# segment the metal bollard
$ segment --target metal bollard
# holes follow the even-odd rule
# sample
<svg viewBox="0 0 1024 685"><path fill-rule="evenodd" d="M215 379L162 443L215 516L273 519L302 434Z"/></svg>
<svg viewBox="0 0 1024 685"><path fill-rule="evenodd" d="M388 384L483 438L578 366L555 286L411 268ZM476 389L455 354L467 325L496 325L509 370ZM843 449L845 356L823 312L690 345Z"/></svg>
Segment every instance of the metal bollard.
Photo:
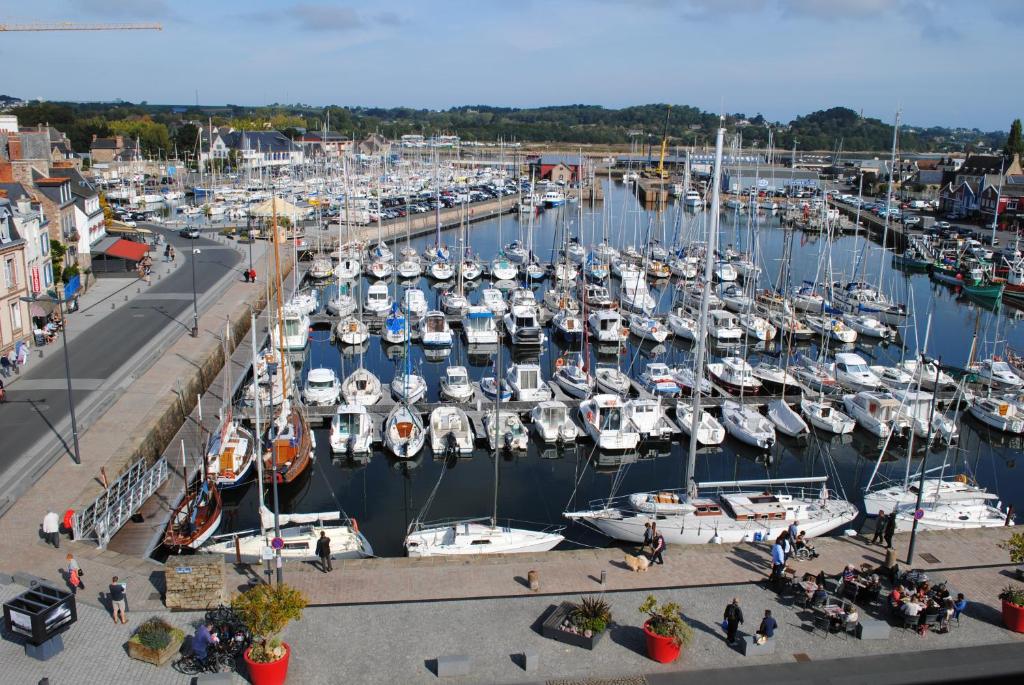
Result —
<svg viewBox="0 0 1024 685"><path fill-rule="evenodd" d="M539 573L535 570L530 570L528 573L528 580L529 586L532 591L539 591L540 587L539 580Z"/></svg>
<svg viewBox="0 0 1024 685"><path fill-rule="evenodd" d="M604 586L606 583L607 574L606 570L602 570L600 574L600 585Z"/></svg>

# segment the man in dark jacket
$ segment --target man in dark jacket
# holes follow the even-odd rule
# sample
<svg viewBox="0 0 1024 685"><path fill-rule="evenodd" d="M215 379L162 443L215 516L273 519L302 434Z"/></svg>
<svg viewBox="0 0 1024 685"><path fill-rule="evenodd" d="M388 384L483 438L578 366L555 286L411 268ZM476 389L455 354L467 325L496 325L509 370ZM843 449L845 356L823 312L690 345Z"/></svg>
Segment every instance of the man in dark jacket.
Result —
<svg viewBox="0 0 1024 685"><path fill-rule="evenodd" d="M895 532L896 526L896 512L894 511L891 515L887 516L884 532L884 536L887 548L892 549L892 538Z"/></svg>
<svg viewBox="0 0 1024 685"><path fill-rule="evenodd" d="M736 635L739 625L743 623L744 619L739 604L738 598L734 598L731 603L726 606L724 613L723 618L726 623L727 641L729 645L734 645L736 641Z"/></svg>
<svg viewBox="0 0 1024 685"><path fill-rule="evenodd" d="M317 542L315 551L317 555L321 560L322 572L326 573L333 570L332 566L331 557L330 538L326 536L325 532L321 530L320 537Z"/></svg>
<svg viewBox="0 0 1024 685"><path fill-rule="evenodd" d="M651 563L663 564L662 554L665 548L666 544L663 536L660 532L655 530L652 544L652 551L650 559Z"/></svg>
<svg viewBox="0 0 1024 685"><path fill-rule="evenodd" d="M765 614L757 633L767 638L772 638L778 626L777 622L772 615L770 610L765 610Z"/></svg>
<svg viewBox="0 0 1024 685"><path fill-rule="evenodd" d="M876 519L876 523L873 537L871 541L872 544L880 544L883 536L887 521L887 517L884 510L880 510Z"/></svg>

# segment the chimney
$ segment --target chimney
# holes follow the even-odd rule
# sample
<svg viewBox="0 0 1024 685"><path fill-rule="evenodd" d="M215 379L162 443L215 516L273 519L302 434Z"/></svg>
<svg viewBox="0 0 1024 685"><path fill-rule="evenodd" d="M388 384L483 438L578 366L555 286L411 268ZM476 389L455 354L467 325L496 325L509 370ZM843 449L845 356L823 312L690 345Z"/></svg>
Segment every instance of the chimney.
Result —
<svg viewBox="0 0 1024 685"><path fill-rule="evenodd" d="M14 183L12 164L8 161L4 160L0 160L0 183Z"/></svg>
<svg viewBox="0 0 1024 685"><path fill-rule="evenodd" d="M97 134L93 133L95 134L92 134L92 142L94 143L97 139Z"/></svg>
<svg viewBox="0 0 1024 685"><path fill-rule="evenodd" d="M9 160L18 160L22 159L21 142L20 137L12 135L8 138L9 156Z"/></svg>
<svg viewBox="0 0 1024 685"><path fill-rule="evenodd" d="M31 203L29 199L25 197L21 197L17 203L18 211L23 214L30 214L32 211Z"/></svg>

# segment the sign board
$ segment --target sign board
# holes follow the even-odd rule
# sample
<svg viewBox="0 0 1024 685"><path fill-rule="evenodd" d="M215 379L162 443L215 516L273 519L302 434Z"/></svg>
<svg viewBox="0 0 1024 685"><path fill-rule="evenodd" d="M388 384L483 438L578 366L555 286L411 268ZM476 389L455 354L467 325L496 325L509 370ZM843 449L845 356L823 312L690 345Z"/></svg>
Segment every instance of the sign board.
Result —
<svg viewBox="0 0 1024 685"><path fill-rule="evenodd" d="M284 545L283 539L279 537L274 537L271 542L272 549L278 550L283 549Z"/></svg>
<svg viewBox="0 0 1024 685"><path fill-rule="evenodd" d="M176 567L175 572L180 575L191 574L193 570L192 567Z"/></svg>
<svg viewBox="0 0 1024 685"><path fill-rule="evenodd" d="M40 270L38 266L33 266L31 272L31 285L32 293L38 293L42 290Z"/></svg>
<svg viewBox="0 0 1024 685"><path fill-rule="evenodd" d="M263 561L268 561L274 558L275 554L274 549L270 547L264 546L261 551L261 557Z"/></svg>
<svg viewBox="0 0 1024 685"><path fill-rule="evenodd" d="M924 517L924 513L923 509L918 509L914 512L914 516L915 520L920 520Z"/></svg>

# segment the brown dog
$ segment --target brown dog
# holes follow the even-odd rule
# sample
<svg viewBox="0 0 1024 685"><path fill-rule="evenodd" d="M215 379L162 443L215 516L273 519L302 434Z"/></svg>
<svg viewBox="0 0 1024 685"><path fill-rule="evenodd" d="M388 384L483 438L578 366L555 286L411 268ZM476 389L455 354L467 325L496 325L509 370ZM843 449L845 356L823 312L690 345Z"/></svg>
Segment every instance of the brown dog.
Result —
<svg viewBox="0 0 1024 685"><path fill-rule="evenodd" d="M634 556L629 554L625 554L625 562L630 569L635 572L646 572L649 566L649 561L646 556L640 555Z"/></svg>

